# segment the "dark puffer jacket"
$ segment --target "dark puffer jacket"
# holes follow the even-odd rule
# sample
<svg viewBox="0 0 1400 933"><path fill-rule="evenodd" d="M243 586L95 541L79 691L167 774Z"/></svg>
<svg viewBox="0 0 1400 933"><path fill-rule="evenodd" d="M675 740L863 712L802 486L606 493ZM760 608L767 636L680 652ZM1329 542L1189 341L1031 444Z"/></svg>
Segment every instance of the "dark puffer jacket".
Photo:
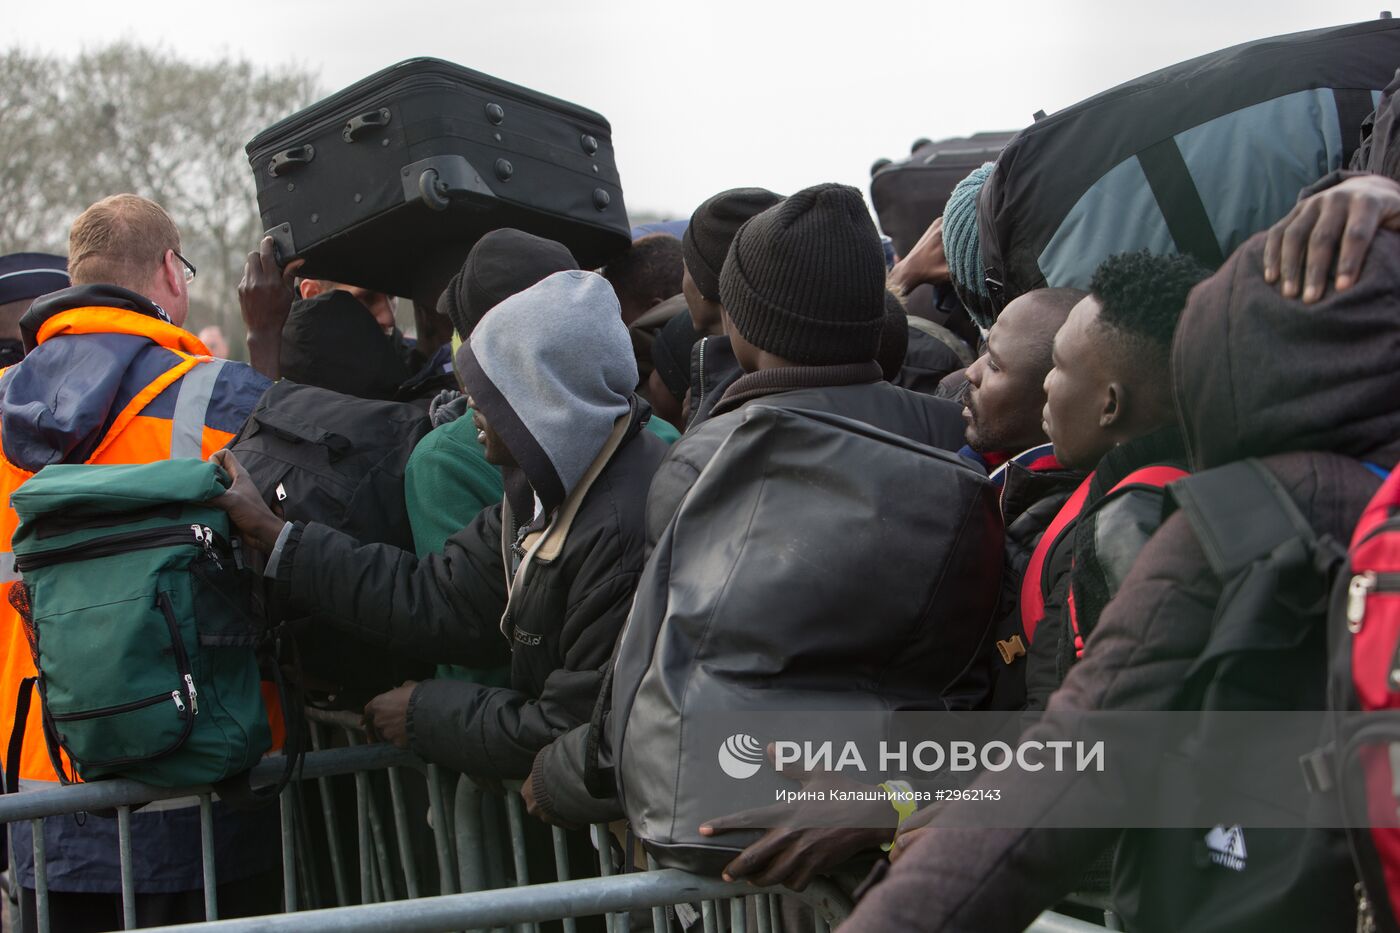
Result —
<svg viewBox="0 0 1400 933"><path fill-rule="evenodd" d="M617 446L596 478L577 489L577 510L566 523L567 499L510 600L510 625L506 625L508 560L513 541L502 529L514 525L502 504L488 509L447 541L442 552L423 559L388 545L364 545L329 527L313 523L299 530L286 545L279 574L302 604L319 605L367 641L388 646L430 662L489 668L510 657L511 687L499 688L453 680L425 680L413 693L409 714L410 745L423 757L470 774L506 778L525 777L538 750L559 735L588 720L603 680L602 670L626 618L642 566L644 491L667 445L642 427L650 411L642 404L623 427Z"/></svg>
<svg viewBox="0 0 1400 933"><path fill-rule="evenodd" d="M1247 457L1260 457L1319 533L1345 541L1379 481L1360 461L1392 467L1400 456L1400 313L1400 234L1380 234L1357 286L1309 307L1283 299L1262 280L1263 235L1252 238L1210 279L1193 292L1174 341L1173 376L1178 411L1192 468L1204 470ZM842 931L1018 931L1071 890L1088 864L1117 837L1114 830L940 828L921 837L862 902ZM1179 708L1188 670L1207 642L1220 587L1185 516L1175 513L1146 545L1114 601L1105 608L1081 659L1049 702L1049 710L1168 710ZM1349 867L1340 864L1244 922L1239 929L1348 929ZM1028 782L1004 773L986 784L1052 809L1077 778L1068 772L1057 779ZM1043 741L1061 738L1043 722L1025 736ZM1317 676L1325 677L1325 658L1319 657Z"/></svg>
<svg viewBox="0 0 1400 933"><path fill-rule="evenodd" d="M1026 667L1027 709L1043 710L1050 695L1060 686L1102 613L1127 576L1145 544L1160 527L1165 495L1164 486L1134 483L1118 490L1117 486L1135 472L1155 465L1186 469L1184 447L1178 430L1173 425L1114 447L1096 466L1082 510L1048 559L1044 586L1048 591L1045 616L1029 649Z"/></svg>

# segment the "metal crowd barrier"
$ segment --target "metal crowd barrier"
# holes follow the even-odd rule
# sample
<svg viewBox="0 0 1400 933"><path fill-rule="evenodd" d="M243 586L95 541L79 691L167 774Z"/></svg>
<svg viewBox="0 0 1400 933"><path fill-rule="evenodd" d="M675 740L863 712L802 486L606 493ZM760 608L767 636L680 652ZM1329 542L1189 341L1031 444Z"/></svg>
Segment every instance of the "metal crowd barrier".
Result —
<svg viewBox="0 0 1400 933"><path fill-rule="evenodd" d="M801 914L803 930L828 933L852 910L849 899L833 884L819 880L800 893L784 889L763 889L656 867L629 838L623 846L602 823L592 827L587 837L597 856L597 877L570 879L569 832L551 827L555 882L531 884L526 847L526 818L516 784L487 790L475 782L421 761L412 753L382 744L366 744L356 714L308 712L312 749L279 799L283 914L219 921L211 787L159 788L128 780L110 780L0 796L0 824L32 820L36 916L39 933L50 933L43 821L44 817L112 810L116 813L124 929L136 928L130 816L134 808L154 801L190 798L199 806L205 923L160 929L223 931L283 930L301 933L350 933L361 930L445 931L471 929L540 933L540 923L558 921L565 933L576 933L577 918L603 915L608 933L630 933L634 925L657 933L703 929L705 933L799 933L785 918ZM334 779L348 777L354 782L357 889L352 891L346 837L336 811ZM404 778L410 771L425 778L433 865L419 864L414 836L426 820L412 812ZM1104 927L1047 912L1029 929L1035 933L1102 933ZM280 757L262 761L251 773L254 787L273 784L282 772ZM311 819L301 789L315 782L321 812ZM320 828L328 865L312 857L313 826ZM385 782L393 821L388 826L381 810ZM332 890L323 892L320 881L327 866ZM429 877L435 868L438 885L434 895Z"/></svg>

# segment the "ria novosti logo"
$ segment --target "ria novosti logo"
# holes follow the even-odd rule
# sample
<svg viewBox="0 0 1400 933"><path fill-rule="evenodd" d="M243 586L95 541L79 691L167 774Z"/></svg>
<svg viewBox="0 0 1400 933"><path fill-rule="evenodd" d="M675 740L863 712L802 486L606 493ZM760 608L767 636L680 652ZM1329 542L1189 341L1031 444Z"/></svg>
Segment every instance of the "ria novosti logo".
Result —
<svg viewBox="0 0 1400 933"><path fill-rule="evenodd" d="M744 733L738 733L731 736L723 742L718 751L718 761L721 768L728 777L741 780L753 777L761 768L765 758L764 746L756 738Z"/></svg>

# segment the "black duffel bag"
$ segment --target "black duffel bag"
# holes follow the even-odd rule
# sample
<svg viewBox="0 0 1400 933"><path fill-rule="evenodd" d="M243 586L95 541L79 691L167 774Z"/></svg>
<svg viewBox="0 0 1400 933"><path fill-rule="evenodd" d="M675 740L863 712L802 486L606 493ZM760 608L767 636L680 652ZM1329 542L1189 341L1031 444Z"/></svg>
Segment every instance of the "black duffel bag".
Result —
<svg viewBox="0 0 1400 933"><path fill-rule="evenodd" d="M1007 144L979 196L979 233L990 301L982 311L994 315L1012 299L1038 287L1087 287L1096 267L1110 255L1135 250L1192 255L1214 269L1244 241L1288 213L1301 189L1348 162L1360 143L1362 124L1400 63L1400 20L1378 20L1263 39L1211 53L1129 81L1033 123Z"/></svg>
<svg viewBox="0 0 1400 933"><path fill-rule="evenodd" d="M980 697L966 691L997 601L1002 563L1002 527L995 488L982 472L958 457L831 413L779 409L756 402L710 460L661 537L639 580L637 597L614 659L610 734L618 787L630 827L663 865L714 873L763 831L734 832L712 839L698 835L700 823L744 807L743 796L754 787L726 769L725 758L748 756L755 774L768 739L754 714L965 709ZM707 732L732 720L743 728L725 753Z"/></svg>

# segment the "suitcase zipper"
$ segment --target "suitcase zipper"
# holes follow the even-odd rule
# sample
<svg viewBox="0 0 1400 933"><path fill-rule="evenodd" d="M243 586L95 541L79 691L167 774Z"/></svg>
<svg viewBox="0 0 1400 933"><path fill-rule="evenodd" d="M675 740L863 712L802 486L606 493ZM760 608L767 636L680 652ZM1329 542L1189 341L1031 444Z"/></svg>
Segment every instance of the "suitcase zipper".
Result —
<svg viewBox="0 0 1400 933"><path fill-rule="evenodd" d="M217 563L216 551L228 551L228 546L208 526L182 525L174 528L162 528L102 537L78 544L24 555L16 555L16 569L22 573L72 561L110 556L130 551L188 544L202 548L206 554Z"/></svg>

